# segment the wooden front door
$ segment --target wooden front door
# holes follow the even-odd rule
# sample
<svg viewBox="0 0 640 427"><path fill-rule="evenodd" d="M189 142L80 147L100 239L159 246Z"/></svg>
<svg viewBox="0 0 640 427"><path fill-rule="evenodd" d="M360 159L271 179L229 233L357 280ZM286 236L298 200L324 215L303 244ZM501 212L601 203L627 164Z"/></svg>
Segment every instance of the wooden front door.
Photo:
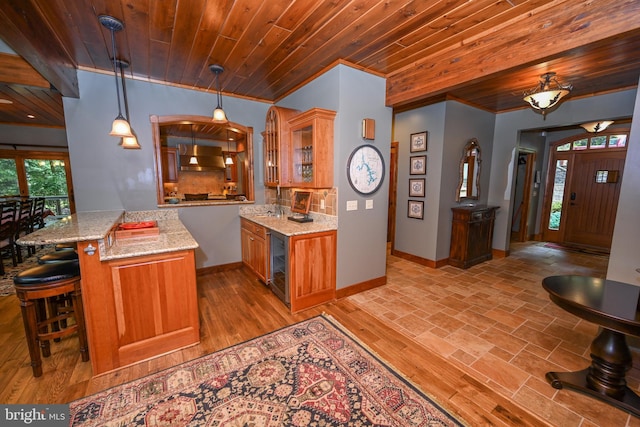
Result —
<svg viewBox="0 0 640 427"><path fill-rule="evenodd" d="M565 244L595 247L609 249L611 245L621 183L621 175L624 168L625 152L617 151L613 152L590 152L580 153L574 157L574 164L571 182L568 187L569 195L566 226L563 240ZM606 171L608 176L598 178L599 171ZM617 177L612 178L608 175L613 171L617 171Z"/></svg>
<svg viewBox="0 0 640 427"><path fill-rule="evenodd" d="M543 239L550 242L605 251L610 250L615 222L621 183L626 156L628 130L618 130L600 134L569 138L555 143L551 151L543 217Z"/></svg>

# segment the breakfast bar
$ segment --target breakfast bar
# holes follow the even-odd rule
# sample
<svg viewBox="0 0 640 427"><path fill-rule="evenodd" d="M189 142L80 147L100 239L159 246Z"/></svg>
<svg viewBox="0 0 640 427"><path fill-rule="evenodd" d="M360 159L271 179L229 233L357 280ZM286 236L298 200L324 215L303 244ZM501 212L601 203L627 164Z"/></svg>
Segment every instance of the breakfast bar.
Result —
<svg viewBox="0 0 640 427"><path fill-rule="evenodd" d="M84 212L77 213L21 238L19 245L48 245L76 243L81 275L82 298L93 374L97 375L199 343L199 330L194 251L198 244L179 219L176 210L126 212L118 211Z"/></svg>

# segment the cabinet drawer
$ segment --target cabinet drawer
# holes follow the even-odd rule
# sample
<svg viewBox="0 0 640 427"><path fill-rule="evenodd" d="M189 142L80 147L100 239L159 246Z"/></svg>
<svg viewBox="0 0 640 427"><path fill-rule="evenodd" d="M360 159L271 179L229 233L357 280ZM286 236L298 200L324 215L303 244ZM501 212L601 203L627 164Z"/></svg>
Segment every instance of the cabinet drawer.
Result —
<svg viewBox="0 0 640 427"><path fill-rule="evenodd" d="M266 228L258 224L252 222L243 218L241 218L241 227L258 236L264 239L266 238L267 231Z"/></svg>

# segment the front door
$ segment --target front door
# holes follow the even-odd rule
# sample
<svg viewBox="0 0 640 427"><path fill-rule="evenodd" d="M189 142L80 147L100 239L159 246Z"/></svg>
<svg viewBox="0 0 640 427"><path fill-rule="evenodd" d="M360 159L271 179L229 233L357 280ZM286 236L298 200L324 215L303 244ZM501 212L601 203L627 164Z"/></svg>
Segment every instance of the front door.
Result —
<svg viewBox="0 0 640 427"><path fill-rule="evenodd" d="M624 168L625 152L615 151L616 152L581 153L574 158L574 166L569 189L569 199L564 237L564 243L570 245L587 246L610 249L621 184L620 178ZM610 171L615 171L616 177L609 177ZM602 176L605 171L607 176Z"/></svg>
<svg viewBox="0 0 640 427"><path fill-rule="evenodd" d="M545 198L543 239L550 242L555 242L567 245L610 251L621 183L626 155L628 136L628 130L613 132L563 140L555 143L550 156L549 178L546 189Z"/></svg>

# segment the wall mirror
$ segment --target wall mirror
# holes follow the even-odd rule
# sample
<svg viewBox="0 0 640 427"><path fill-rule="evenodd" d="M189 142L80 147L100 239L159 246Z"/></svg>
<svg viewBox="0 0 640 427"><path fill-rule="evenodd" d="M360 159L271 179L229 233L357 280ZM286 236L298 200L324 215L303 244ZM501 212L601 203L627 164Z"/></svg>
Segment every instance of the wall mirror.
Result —
<svg viewBox="0 0 640 427"><path fill-rule="evenodd" d="M480 192L481 153L477 139L473 138L467 142L463 150L462 157L460 161L459 182L457 189L456 198L457 203L466 199L471 200L478 200Z"/></svg>
<svg viewBox="0 0 640 427"><path fill-rule="evenodd" d="M254 200L253 160L252 128L231 122L224 124L214 124L209 116L184 115L158 116L153 114L150 118L151 123L156 167L157 193L158 204L173 203L197 200Z"/></svg>

